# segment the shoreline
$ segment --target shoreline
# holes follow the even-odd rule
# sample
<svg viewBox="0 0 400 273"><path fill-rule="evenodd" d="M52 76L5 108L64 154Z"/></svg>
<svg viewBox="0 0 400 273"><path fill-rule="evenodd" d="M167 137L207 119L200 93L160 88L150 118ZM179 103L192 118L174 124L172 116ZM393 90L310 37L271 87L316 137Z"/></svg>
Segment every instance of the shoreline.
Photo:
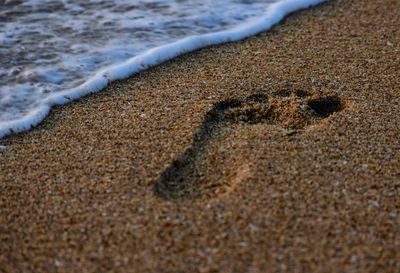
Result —
<svg viewBox="0 0 400 273"><path fill-rule="evenodd" d="M400 267L399 146L400 129L399 72L399 2L395 0L376 1L372 0L351 1L337 0L291 15L269 31L243 41L215 46L184 55L121 81L114 82L103 91L63 106L56 106L42 123L29 132L9 136L0 140L0 266L7 272L96 272L101 271L128 272L278 272L294 271L307 272L394 272ZM169 180L180 175L185 184L182 190Z"/></svg>
<svg viewBox="0 0 400 273"><path fill-rule="evenodd" d="M311 7L325 2L327 0L283 0L273 4L266 11L263 16L227 30L191 36L181 39L171 43L149 49L134 57L128 59L121 63L111 65L105 68L99 70L82 84L76 87L55 93L41 101L39 106L28 114L19 119L4 122L0 122L0 139L8 135L21 132L28 131L42 122L50 112L51 108L57 105L64 105L88 95L102 91L114 81L119 80L123 80L145 70L185 54L204 48L229 42L239 41L257 34L261 32L266 31L284 19L287 15L299 10Z"/></svg>

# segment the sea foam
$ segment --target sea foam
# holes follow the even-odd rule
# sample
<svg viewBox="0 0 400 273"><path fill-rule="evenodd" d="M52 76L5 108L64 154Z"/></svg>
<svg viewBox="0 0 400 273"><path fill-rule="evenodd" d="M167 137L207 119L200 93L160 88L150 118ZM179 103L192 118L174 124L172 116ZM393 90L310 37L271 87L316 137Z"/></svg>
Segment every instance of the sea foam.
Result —
<svg viewBox="0 0 400 273"><path fill-rule="evenodd" d="M103 1L83 1L81 6L74 1L48 1L28 0L11 8L6 7L18 1L8 0L5 6L0 8L0 27L0 54L2 58L0 70L0 138L12 133L28 130L42 121L48 114L52 106L64 104L88 94L102 90L112 81L119 80L185 53L209 46L243 39L267 30L279 22L289 13L321 3L327 0L294 0L246 1L242 0L216 1L205 1L201 0L183 1L164 0L160 1L138 1L135 5L131 5L132 1L125 0ZM50 33L45 32L44 26L49 19L53 25ZM69 10L64 19L55 10ZM6 46L15 48L13 52L5 52ZM25 18L25 22L14 18ZM25 11L29 16L21 16ZM186 13L192 9L197 12ZM128 36L133 31L135 36ZM101 9L101 4L107 4ZM22 37L26 43L21 43Z"/></svg>

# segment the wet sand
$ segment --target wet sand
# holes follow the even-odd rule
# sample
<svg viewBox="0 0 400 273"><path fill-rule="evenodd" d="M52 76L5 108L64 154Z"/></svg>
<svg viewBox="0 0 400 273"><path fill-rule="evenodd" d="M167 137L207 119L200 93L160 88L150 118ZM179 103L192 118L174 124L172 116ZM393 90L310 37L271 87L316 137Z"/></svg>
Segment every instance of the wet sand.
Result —
<svg viewBox="0 0 400 273"><path fill-rule="evenodd" d="M293 15L270 31L244 41L205 49L184 56L112 85L103 92L89 96L69 105L57 107L41 125L27 133L14 135L0 141L0 272L400 272L400 100L399 96L400 46L400 2L396 0L337 0Z"/></svg>

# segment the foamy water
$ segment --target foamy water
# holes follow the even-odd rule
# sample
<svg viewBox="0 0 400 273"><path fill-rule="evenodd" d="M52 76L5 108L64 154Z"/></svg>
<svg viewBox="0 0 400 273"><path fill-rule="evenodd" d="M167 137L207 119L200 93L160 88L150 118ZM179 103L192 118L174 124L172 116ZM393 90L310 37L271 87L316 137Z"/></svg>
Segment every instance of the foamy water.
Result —
<svg viewBox="0 0 400 273"><path fill-rule="evenodd" d="M26 130L40 122L47 114L52 105L65 103L89 93L101 90L112 80L120 79L181 54L206 46L247 37L267 29L279 21L288 13L324 1L317 0L136 0L0 0L0 137L15 132Z"/></svg>

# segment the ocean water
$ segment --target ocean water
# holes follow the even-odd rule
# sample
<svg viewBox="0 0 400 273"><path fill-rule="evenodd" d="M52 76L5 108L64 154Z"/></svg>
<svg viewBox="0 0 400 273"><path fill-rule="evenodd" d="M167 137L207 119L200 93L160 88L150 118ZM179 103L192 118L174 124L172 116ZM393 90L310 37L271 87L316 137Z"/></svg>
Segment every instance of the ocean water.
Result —
<svg viewBox="0 0 400 273"><path fill-rule="evenodd" d="M15 132L26 130L37 124L46 116L52 105L65 103L89 93L101 90L112 80L124 78L134 73L183 53L210 45L244 38L269 28L281 20L287 13L319 3L324 0L0 0L0 137Z"/></svg>

